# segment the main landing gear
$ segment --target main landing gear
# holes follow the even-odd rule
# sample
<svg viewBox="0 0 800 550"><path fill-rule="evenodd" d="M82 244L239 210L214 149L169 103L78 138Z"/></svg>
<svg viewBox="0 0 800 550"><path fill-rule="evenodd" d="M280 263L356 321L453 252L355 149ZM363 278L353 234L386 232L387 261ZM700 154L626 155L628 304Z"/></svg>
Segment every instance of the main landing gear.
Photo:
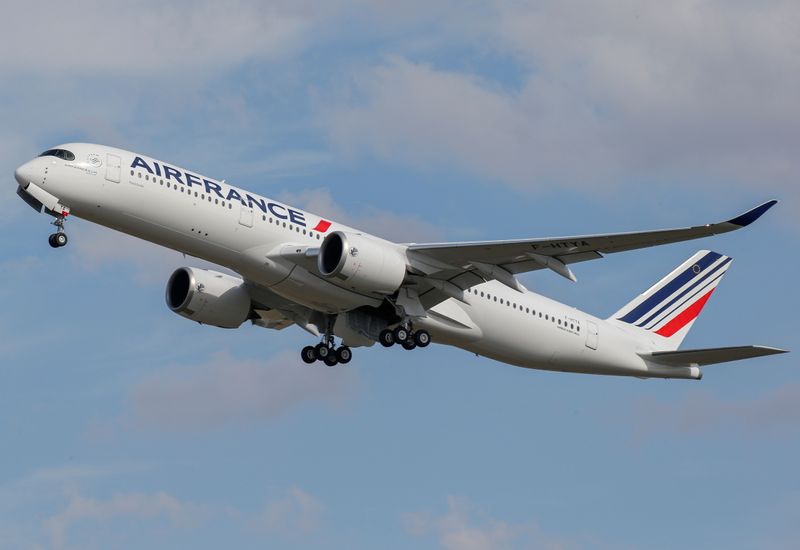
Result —
<svg viewBox="0 0 800 550"><path fill-rule="evenodd" d="M52 248L59 248L65 246L69 240L64 230L66 215L62 215L58 215L52 223L57 228L57 232L50 235L48 241Z"/></svg>
<svg viewBox="0 0 800 550"><path fill-rule="evenodd" d="M352 352L349 347L342 345L337 348L335 347L334 340L332 335L326 335L321 343L314 346L307 346L302 349L301 356L305 363L310 364L320 360L330 367L340 364L348 364L352 358Z"/></svg>
<svg viewBox="0 0 800 550"><path fill-rule="evenodd" d="M390 347L395 344L400 344L405 350L412 350L418 347L422 348L426 347L431 343L430 334L424 329L414 331L410 323L405 323L393 329L384 329L379 335L379 342L385 347Z"/></svg>

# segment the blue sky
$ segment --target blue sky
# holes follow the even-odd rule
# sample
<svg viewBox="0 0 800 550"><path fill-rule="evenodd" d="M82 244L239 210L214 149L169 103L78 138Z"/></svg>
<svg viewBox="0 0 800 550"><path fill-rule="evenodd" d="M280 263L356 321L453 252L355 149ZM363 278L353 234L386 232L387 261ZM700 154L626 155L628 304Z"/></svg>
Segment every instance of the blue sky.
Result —
<svg viewBox="0 0 800 550"><path fill-rule="evenodd" d="M171 269L198 262L73 218L68 248L53 251L45 241L52 228L14 195L13 168L51 145L73 139L105 143L152 155L401 241L496 239L648 229L719 221L774 196L782 203L748 229L707 240L618 255L576 267L576 285L544 271L522 277L527 287L598 315L608 315L701 247L734 256L734 265L684 343L687 348L757 343L797 348L800 112L800 7L791 1L725 3L681 0L657 6L611 2L372 2L337 0L329 2L140 3L33 3L8 7L1 22L0 170L7 175L7 192L0 196L0 439L0 547L15 549L198 548L793 548L800 544L800 381L794 354L708 368L702 382L619 379L521 370L450 348L359 350L346 369L301 366L297 351L311 341L297 328L276 332L245 326L235 332L199 326L169 312L162 293Z"/></svg>

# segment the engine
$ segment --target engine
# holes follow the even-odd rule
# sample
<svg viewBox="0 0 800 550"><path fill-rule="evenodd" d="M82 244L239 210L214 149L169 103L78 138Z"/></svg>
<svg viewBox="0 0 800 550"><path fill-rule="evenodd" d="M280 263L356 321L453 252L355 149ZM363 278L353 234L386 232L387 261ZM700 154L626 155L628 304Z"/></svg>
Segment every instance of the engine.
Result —
<svg viewBox="0 0 800 550"><path fill-rule="evenodd" d="M363 235L337 231L328 235L322 243L318 259L318 267L321 274L339 285L358 292L385 295L392 294L400 288L406 273L406 260L402 252L389 244Z"/></svg>
<svg viewBox="0 0 800 550"><path fill-rule="evenodd" d="M169 279L166 289L166 303L173 312L194 321L223 328L237 328L250 316L251 300L246 290L242 279L210 270L186 267L181 267L174 272Z"/></svg>

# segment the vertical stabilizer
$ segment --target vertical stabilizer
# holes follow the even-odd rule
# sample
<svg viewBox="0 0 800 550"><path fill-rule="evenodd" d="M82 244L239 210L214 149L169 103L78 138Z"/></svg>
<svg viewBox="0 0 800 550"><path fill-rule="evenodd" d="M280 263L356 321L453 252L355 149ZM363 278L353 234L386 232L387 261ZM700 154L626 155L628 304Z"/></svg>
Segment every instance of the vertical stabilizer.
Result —
<svg viewBox="0 0 800 550"><path fill-rule="evenodd" d="M672 350L677 349L732 262L732 258L710 251L699 251L694 255L646 291L614 314L609 320L614 320L653 334L657 342L661 343L659 349Z"/></svg>

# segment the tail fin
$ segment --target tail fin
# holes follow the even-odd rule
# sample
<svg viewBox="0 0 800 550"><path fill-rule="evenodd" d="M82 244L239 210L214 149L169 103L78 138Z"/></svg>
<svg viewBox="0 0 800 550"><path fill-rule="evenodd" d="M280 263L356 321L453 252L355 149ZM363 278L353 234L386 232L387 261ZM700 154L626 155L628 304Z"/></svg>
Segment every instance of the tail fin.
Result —
<svg viewBox="0 0 800 550"><path fill-rule="evenodd" d="M655 335L655 340L660 341L659 349L674 350L678 348L731 263L732 258L706 250L698 252L642 294L623 307L610 318Z"/></svg>

